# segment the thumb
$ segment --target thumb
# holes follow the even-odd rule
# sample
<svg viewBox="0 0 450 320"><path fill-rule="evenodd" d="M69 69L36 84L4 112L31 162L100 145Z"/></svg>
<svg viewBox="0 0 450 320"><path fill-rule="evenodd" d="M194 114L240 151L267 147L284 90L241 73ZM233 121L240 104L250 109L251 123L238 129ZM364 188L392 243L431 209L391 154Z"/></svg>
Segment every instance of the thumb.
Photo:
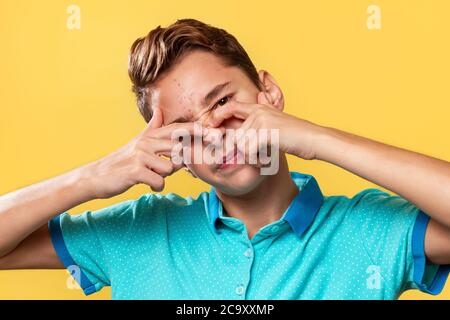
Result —
<svg viewBox="0 0 450 320"><path fill-rule="evenodd" d="M258 104L269 105L273 104L269 101L269 97L267 93L264 91L260 91L258 94L257 98Z"/></svg>
<svg viewBox="0 0 450 320"><path fill-rule="evenodd" d="M155 106L152 117L148 124L148 128L152 129L159 128L162 126L163 122L163 117L161 109Z"/></svg>

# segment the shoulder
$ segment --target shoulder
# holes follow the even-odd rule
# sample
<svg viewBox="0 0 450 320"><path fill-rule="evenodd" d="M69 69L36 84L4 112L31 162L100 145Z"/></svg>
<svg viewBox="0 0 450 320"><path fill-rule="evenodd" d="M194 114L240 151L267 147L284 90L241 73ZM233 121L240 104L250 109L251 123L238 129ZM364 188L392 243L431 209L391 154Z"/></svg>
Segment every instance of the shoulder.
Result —
<svg viewBox="0 0 450 320"><path fill-rule="evenodd" d="M410 213L416 211L417 207L412 203L400 196L391 194L382 190L375 188L367 188L358 192L352 196L341 195L327 196L325 197L324 205L334 209L338 209L347 213L356 213L360 216L370 216L374 214L380 215L387 214L389 215L394 214Z"/></svg>
<svg viewBox="0 0 450 320"><path fill-rule="evenodd" d="M67 229L79 229L88 227L90 229L94 228L98 230L105 229L109 230L111 233L128 231L134 227L139 225L143 226L163 224L167 222L168 216L181 215L183 213L190 213L191 219L194 214L198 215L204 212L205 204L208 198L208 193L203 192L195 198L189 197L185 197L172 193L166 195L156 194L145 194L136 199L121 202L93 211L86 211L80 214L72 215L66 213L60 216L61 224Z"/></svg>
<svg viewBox="0 0 450 320"><path fill-rule="evenodd" d="M401 196L393 194L374 188L368 188L370 189L365 189L356 194L350 199L349 208L350 211L356 213L359 217L367 218L386 225L404 224L404 223L408 224L414 221L417 215L420 210L412 203Z"/></svg>
<svg viewBox="0 0 450 320"><path fill-rule="evenodd" d="M130 200L118 205L117 215L125 215L127 219L139 220L141 222L150 221L165 220L169 217L176 215L193 214L197 215L203 213L208 199L208 193L203 192L194 198L190 196L184 197L175 193L169 193L165 195L161 194L145 194L135 200Z"/></svg>
<svg viewBox="0 0 450 320"><path fill-rule="evenodd" d="M382 190L374 188L368 188L358 192L351 196L341 195L326 196L321 211L322 219L327 220L334 221L337 227L345 229L351 229L360 234L375 233L386 235L390 235L395 234L399 235L409 231L413 225L420 210L413 204L400 196L390 194Z"/></svg>

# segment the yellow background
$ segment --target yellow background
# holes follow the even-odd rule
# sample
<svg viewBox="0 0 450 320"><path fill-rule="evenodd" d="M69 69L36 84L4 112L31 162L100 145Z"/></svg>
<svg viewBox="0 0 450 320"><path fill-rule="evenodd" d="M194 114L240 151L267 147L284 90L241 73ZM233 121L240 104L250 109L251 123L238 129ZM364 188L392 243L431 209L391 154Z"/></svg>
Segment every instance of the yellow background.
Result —
<svg viewBox="0 0 450 320"><path fill-rule="evenodd" d="M450 1L377 0L329 1L183 1L150 0L134 1L79 0L75 1L33 1L1 0L0 8L0 194L7 192L64 172L108 154L138 134L144 125L135 105L127 74L127 57L129 48L134 39L160 24L165 26L178 18L196 18L224 28L236 36L248 51L257 67L269 70L279 82L286 96L286 111L319 124L330 126L450 161L449 30ZM65 271L0 271L0 299L86 299L80 290L67 289L66 282L68 276ZM339 168L323 162L290 158L291 169L315 175L325 195L342 194L350 196L363 189L374 185ZM184 173L180 173L168 179L165 192L172 191L184 195L195 194L209 187ZM124 194L108 200L93 201L73 209L72 213L99 208L149 192L145 186L136 186ZM371 4L379 4L382 14L382 30L368 30L366 26L367 8ZM81 7L81 30L70 30L66 27L67 7L73 3ZM87 299L110 298L110 289L105 289ZM410 291L403 298L433 298L424 294ZM450 285L448 285L439 298L450 299Z"/></svg>

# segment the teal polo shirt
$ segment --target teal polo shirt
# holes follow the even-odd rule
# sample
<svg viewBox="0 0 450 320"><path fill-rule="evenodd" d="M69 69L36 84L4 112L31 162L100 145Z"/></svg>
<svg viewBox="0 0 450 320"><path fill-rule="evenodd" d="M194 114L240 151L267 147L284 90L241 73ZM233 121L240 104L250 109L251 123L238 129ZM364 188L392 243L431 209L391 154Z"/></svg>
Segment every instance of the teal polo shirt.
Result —
<svg viewBox="0 0 450 320"><path fill-rule="evenodd" d="M424 252L424 238L429 217L406 199L372 188L363 190L352 197L323 195L315 178L311 175L292 172L291 176L300 191L279 220L263 227L249 240L245 226L240 220L227 216L213 188L195 198L184 198L172 193L165 195L149 194L93 212L89 211L78 215L61 214L48 222L54 247L61 260L70 271L86 294L91 294L106 286L112 286L112 299L357 299L396 299L403 291L414 288L433 294L439 293L444 286L450 267L428 264Z"/></svg>

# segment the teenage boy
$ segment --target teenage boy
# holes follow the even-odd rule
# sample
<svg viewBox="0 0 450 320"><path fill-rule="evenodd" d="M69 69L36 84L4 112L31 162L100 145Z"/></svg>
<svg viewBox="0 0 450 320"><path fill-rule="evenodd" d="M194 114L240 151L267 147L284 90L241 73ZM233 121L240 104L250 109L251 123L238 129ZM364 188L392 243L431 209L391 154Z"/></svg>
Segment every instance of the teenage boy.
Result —
<svg viewBox="0 0 450 320"><path fill-rule="evenodd" d="M450 164L445 161L391 146L335 129L318 125L282 112L284 104L282 91L268 71L257 71L245 51L235 38L225 31L192 19L184 19L164 28L158 27L131 45L129 72L140 111L148 124L140 135L111 155L54 178L0 197L0 269L69 268L87 295L110 284L114 299L396 299L405 289L416 288L436 295L442 290L449 270L450 252ZM192 133L198 122L206 129L204 145L209 131L225 135L229 129L278 130L279 163L276 174L262 175L260 164L237 164L238 155L249 159L248 149L237 148L226 163L185 162L176 165L170 157L180 142L172 137L175 131L182 130ZM309 160L322 160L343 168L399 195L393 196L375 188L365 189L350 198L343 196L324 196L313 176L289 171L285 153ZM96 211L72 216L65 211L89 200L112 197L139 183L147 184L156 192L163 191L165 178L184 166L213 187L195 198L153 193Z"/></svg>

